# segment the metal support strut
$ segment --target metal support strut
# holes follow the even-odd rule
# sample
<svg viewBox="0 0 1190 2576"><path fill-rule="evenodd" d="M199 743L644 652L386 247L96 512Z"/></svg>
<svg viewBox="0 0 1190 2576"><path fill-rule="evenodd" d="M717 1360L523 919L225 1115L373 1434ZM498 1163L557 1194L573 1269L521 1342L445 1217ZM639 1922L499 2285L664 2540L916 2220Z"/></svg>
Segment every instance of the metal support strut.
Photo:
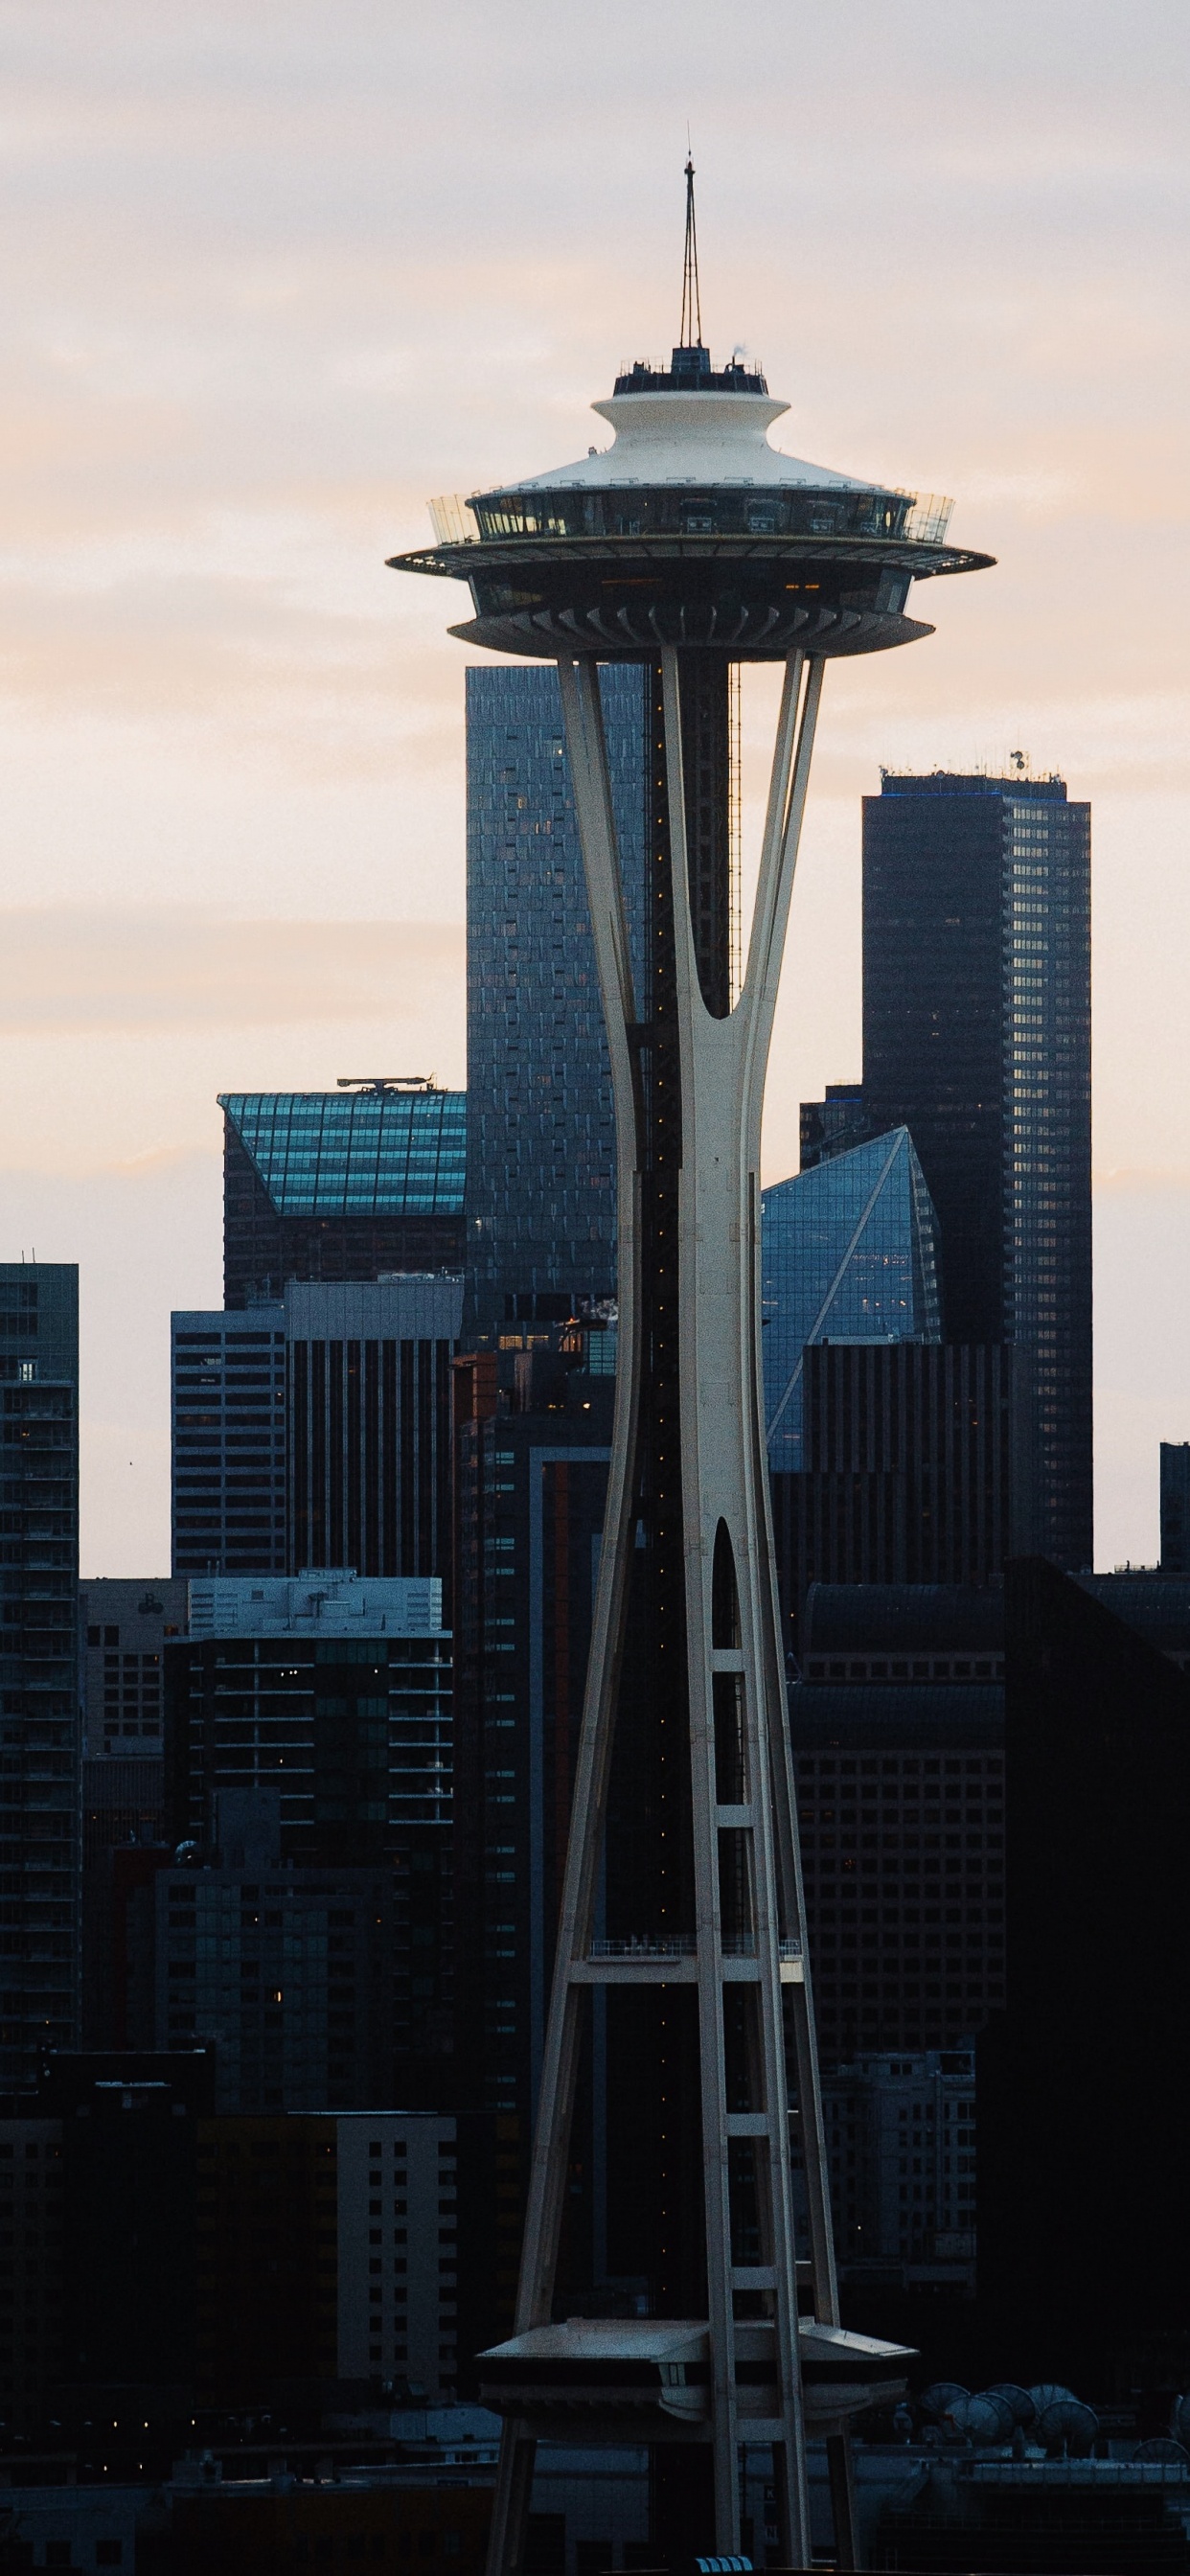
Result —
<svg viewBox="0 0 1190 2576"><path fill-rule="evenodd" d="M618 1163L619 1341L612 1451L516 2312L517 2335L551 2322L584 1990L597 1985L696 1983L703 2147L710 2441L714 2468L715 2551L740 2552L740 2441L772 2448L783 2563L807 2567L810 2549L790 2152L791 2121L805 2171L810 2233L809 2287L815 2318L835 2326L838 2309L769 1506L760 1347L760 1139L764 1086L824 665L792 652L785 668L746 971L736 1007L714 1017L701 991L688 864L682 716L683 654L670 647L660 654L673 897L681 1130L678 1235L681 1480L695 1921L694 1955L610 1956L616 1945L592 1941L634 1540L633 1478L644 1380L641 1209L646 1140L633 983L596 662L568 655L558 662L563 713L613 1080ZM534 2452L528 2424L513 2418L504 2425L488 2576L508 2576L522 2565ZM856 2564L845 2431L828 2426L838 2564ZM740 2376L741 2347L764 2353L762 2412ZM787 2102L785 2006L790 2005L798 2109ZM732 2240L741 2187L754 2222L747 2243Z"/></svg>

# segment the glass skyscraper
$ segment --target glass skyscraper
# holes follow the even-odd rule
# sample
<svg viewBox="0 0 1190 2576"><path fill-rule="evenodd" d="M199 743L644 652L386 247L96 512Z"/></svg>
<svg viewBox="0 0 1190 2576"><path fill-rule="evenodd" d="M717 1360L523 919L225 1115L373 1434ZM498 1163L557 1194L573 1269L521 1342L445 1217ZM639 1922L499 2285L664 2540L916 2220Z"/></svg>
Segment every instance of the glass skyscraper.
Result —
<svg viewBox="0 0 1190 2576"><path fill-rule="evenodd" d="M0 1885L5 1931L0 1948L0 2087L9 2092L34 2079L44 2051L77 2044L80 1875L80 1743L77 1626L78 1580L78 1269L70 1264L0 1263L0 1408L2 1412L0 1602L4 1618L0 1646Z"/></svg>
<svg viewBox="0 0 1190 2576"><path fill-rule="evenodd" d="M770 1468L793 1473L802 1468L802 1405L805 1349L818 1342L937 1342L941 1339L933 1206L908 1131L902 1125L762 1192L762 1293L765 1394Z"/></svg>
<svg viewBox="0 0 1190 2576"><path fill-rule="evenodd" d="M281 1296L290 1280L371 1280L388 1271L458 1270L462 1248L466 1122L463 1095L423 1083L377 1080L325 1094L220 1095L225 1125L225 1306L231 1310Z"/></svg>
<svg viewBox="0 0 1190 2576"><path fill-rule="evenodd" d="M1092 1300L1090 1176L1090 807L1069 801L1064 780L937 773L925 776L883 775L881 795L864 799L864 1110L872 1128L909 1127L937 1213L946 1339L955 1344L1022 1344L1031 1354L1037 1383L1035 1543L1057 1564L1078 1569L1092 1562Z"/></svg>
<svg viewBox="0 0 1190 2576"><path fill-rule="evenodd" d="M470 1288L465 1333L486 1343L520 1344L534 1325L564 1320L578 1304L607 1301L615 1290L615 1155L610 1076L555 670L548 666L495 666L467 671L467 1267ZM646 673L635 666L608 665L599 672L616 811L629 898L629 927L638 991L643 990L646 826L649 776Z"/></svg>

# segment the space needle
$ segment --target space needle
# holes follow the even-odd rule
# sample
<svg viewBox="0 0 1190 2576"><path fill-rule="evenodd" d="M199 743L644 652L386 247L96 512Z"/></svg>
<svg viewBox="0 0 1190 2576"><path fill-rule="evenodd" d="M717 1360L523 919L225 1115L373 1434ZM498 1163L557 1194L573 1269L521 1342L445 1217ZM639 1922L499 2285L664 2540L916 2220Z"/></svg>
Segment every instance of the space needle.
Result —
<svg viewBox="0 0 1190 2576"><path fill-rule="evenodd" d="M912 584L984 568L991 559L948 542L949 503L792 458L768 439L787 406L740 357L716 369L702 334L691 166L688 162L682 323L668 366L637 361L592 408L613 435L575 463L433 508L436 542L393 566L468 584L473 614L451 632L496 654L555 661L613 1081L618 1168L618 1362L611 1457L513 2338L480 2358L481 2397L505 2419L488 2570L499 2576L522 2566L536 2440L650 2446L658 2560L741 2551L741 2451L770 2451L782 2564L809 2566L806 2428L826 2436L839 2565L856 2564L847 2426L853 2413L896 2394L910 2355L840 2326L766 1469L760 1342L760 1141L765 1075L826 662L911 643L934 630L906 613ZM558 2279L573 2131L594 2002L600 2002L610 2085L633 2089L640 2126L631 2184L651 2213L656 2256L645 2313L566 2316ZM782 682L752 918L740 961L733 956L733 689L739 664L779 663ZM598 672L611 661L642 665L648 789L644 941L631 936ZM794 2243L799 2179L806 2251Z"/></svg>

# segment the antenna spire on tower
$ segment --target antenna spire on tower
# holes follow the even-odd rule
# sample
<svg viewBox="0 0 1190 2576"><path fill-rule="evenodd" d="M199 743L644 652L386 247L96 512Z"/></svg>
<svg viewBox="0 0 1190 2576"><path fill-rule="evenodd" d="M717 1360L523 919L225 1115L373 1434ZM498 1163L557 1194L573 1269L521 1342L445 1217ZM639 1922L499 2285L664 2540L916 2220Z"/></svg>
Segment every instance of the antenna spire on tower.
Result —
<svg viewBox="0 0 1190 2576"><path fill-rule="evenodd" d="M694 189L694 167L688 143L688 157L685 167L686 189L686 220L682 304L679 344L682 348L702 347L702 341Z"/></svg>

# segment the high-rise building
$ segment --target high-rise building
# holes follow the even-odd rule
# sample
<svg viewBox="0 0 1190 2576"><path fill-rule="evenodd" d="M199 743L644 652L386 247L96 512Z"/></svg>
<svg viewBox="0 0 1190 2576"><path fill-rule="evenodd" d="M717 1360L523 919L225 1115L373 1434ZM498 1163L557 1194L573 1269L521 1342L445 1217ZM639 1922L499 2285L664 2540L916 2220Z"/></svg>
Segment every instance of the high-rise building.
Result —
<svg viewBox="0 0 1190 2576"><path fill-rule="evenodd" d="M173 1319L173 1475L174 1569L178 1575L298 1573L309 1565L344 1567L379 1576L450 1575L450 1367L461 1326L463 1283L456 1275L410 1274L372 1281L289 1283L282 1302L242 1310L177 1313Z"/></svg>
<svg viewBox="0 0 1190 2576"><path fill-rule="evenodd" d="M860 2054L823 2081L832 2197L843 2280L857 2287L877 2277L883 2290L894 2287L936 2299L955 2288L969 2296L975 2285L977 2174L974 2049L966 2046L943 2051Z"/></svg>
<svg viewBox="0 0 1190 2576"><path fill-rule="evenodd" d="M367 1576L437 1576L449 1583L451 1547L450 1446L450 1372L461 1328L463 1292L461 1277L410 1276L357 1284L291 1283L285 1293L288 1447L288 1562L292 1573L306 1566L351 1566Z"/></svg>
<svg viewBox="0 0 1190 2576"><path fill-rule="evenodd" d="M564 1320L578 1306L610 1300L616 1287L616 1166L611 1081L556 669L515 666L471 667L466 674L467 772L467 1200L468 1340L523 1342L537 1325ZM648 765L647 694L641 669L609 662L600 672L600 689L635 960L639 969L643 932Z"/></svg>
<svg viewBox="0 0 1190 2576"><path fill-rule="evenodd" d="M185 1582L107 1578L83 1582L79 1592L80 1668L82 1691L82 2045L89 2049L127 2043L116 1997L122 1978L119 1918L125 1881L143 1867L146 1850L159 1845L164 1832L163 1663L165 1643L186 1631L187 1603Z"/></svg>
<svg viewBox="0 0 1190 2576"><path fill-rule="evenodd" d="M221 1791L280 1792L280 1859L326 1872L387 1866L392 1877L392 2029L399 2090L407 2103L444 2106L454 2081L453 2017L451 1636L442 1628L439 1580L365 1579L328 1569L293 1580L240 1579L191 1584L188 1638L166 1648L167 1832L172 1843L191 1842L199 1856L221 1849L218 1798Z"/></svg>
<svg viewBox="0 0 1190 2576"><path fill-rule="evenodd" d="M843 1343L812 1344L804 1354L800 1472L775 1472L770 1479L777 1569L787 1647L798 1654L802 1612L813 1584L974 1585L997 1581L1009 1556L1033 1545L1033 1384L1029 1355L1011 1347L909 1342Z"/></svg>
<svg viewBox="0 0 1190 2576"><path fill-rule="evenodd" d="M63 2321L62 2374L81 2415L119 2415L133 2390L167 2415L185 2416L194 2376L196 2176L199 2121L211 2109L214 2069L211 2051L184 2051L156 2056L53 2053L43 2064L31 2109L61 2122Z"/></svg>
<svg viewBox="0 0 1190 2576"><path fill-rule="evenodd" d="M213 2046L216 2109L219 2113L299 2112L362 2108L392 2099L407 2070L394 2059L393 1876L389 1865L327 1870L281 1862L278 1794L216 1792L216 1829L222 1838L197 1866L161 1868L146 1876L127 1904L129 1975L128 2038L135 2049L168 2050Z"/></svg>
<svg viewBox="0 0 1190 2576"><path fill-rule="evenodd" d="M184 1633L187 1613L186 1583L178 1579L102 1579L85 1580L80 1587L79 1606L82 1688L82 1749L86 1758L161 1759L162 1740L162 1664L165 1642Z"/></svg>
<svg viewBox="0 0 1190 2576"><path fill-rule="evenodd" d="M1074 2387L1184 2387L1190 2363L1190 2225L1183 2145L1190 2062L1182 2000L1190 1980L1190 1920L1183 1896L1184 1856L1190 1836L1190 1679L1180 1665L1190 1643L1190 1584L1163 1577L1072 1580L1036 1558L1010 1565L1005 1578L1008 1946L1007 2012L981 2037L978 2056L980 2296L995 2351L1015 2353L1022 2380L1053 2376ZM1105 2210L1122 2213L1119 2248L1098 2257ZM1094 2275L1108 2262L1111 2296L1104 2297Z"/></svg>
<svg viewBox="0 0 1190 2576"><path fill-rule="evenodd" d="M834 2068L860 2050L947 2050L977 2032L1004 2001L1004 1728L1002 1595L949 1587L819 1587L810 1595L803 1682L790 1692L790 1723L799 1798L808 1930L823 2062Z"/></svg>
<svg viewBox="0 0 1190 2576"><path fill-rule="evenodd" d="M1190 1443L1162 1443L1160 1447L1160 1534L1161 1566L1163 1573L1190 1574Z"/></svg>
<svg viewBox="0 0 1190 2576"><path fill-rule="evenodd" d="M432 1081L374 1078L324 1094L220 1095L225 1131L224 1231L225 1306L231 1310L280 1299L289 1280L370 1280L389 1272L458 1270L463 1247L465 1108L462 1094L439 1089Z"/></svg>
<svg viewBox="0 0 1190 2576"><path fill-rule="evenodd" d="M4 2231L12 2234L13 2252L0 2266L0 2403L6 2421L20 2431L47 2411L49 2390L62 2374L63 2306L64 2279L62 2125L59 2118L33 2115L0 2118L0 2196L4 2204Z"/></svg>
<svg viewBox="0 0 1190 2576"><path fill-rule="evenodd" d="M287 1565L285 1312L281 1303L238 1310L176 1311L172 1317L172 1567L175 1576L283 1574Z"/></svg>
<svg viewBox="0 0 1190 2576"><path fill-rule="evenodd" d="M527 2138L536 2106L567 1836L575 1752L590 1640L594 1579L603 1522L611 1430L612 1381L538 1352L520 1355L520 1402L498 1404L495 1359L485 1354L456 1363L456 1921L460 1953L470 1964L459 1997L461 2043L476 2105L517 2114ZM590 2199L590 2161L575 2201Z"/></svg>
<svg viewBox="0 0 1190 2576"><path fill-rule="evenodd" d="M764 1381L769 1468L794 1473L803 1465L802 1408L806 1351L817 1343L937 1342L941 1339L935 1216L907 1128L901 1126L765 1190L762 1195L762 1292Z"/></svg>
<svg viewBox="0 0 1190 2576"><path fill-rule="evenodd" d="M864 799L864 1109L874 1128L909 1127L938 1217L945 1337L955 1344L1022 1344L1034 1355L1037 1409L1037 1544L1055 1563L1077 1569L1092 1563L1090 1083L1090 807L1069 800L1064 780L1032 777L883 773L881 795Z"/></svg>
<svg viewBox="0 0 1190 2576"><path fill-rule="evenodd" d="M3 1417L0 1517L5 1535L0 1580L3 1632L0 1648L0 1900L5 1929L0 1948L0 2086L8 2090L30 2081L45 2047L72 2047L78 2030L80 1871L79 1685L77 1639L78 1567L78 1270L74 1264L0 1263L0 1407Z"/></svg>
<svg viewBox="0 0 1190 2576"><path fill-rule="evenodd" d="M865 1142L872 1132L860 1082L826 1086L823 1101L800 1104L800 1170L804 1173L816 1167L820 1162Z"/></svg>
<svg viewBox="0 0 1190 2576"><path fill-rule="evenodd" d="M198 2222L200 2269L197 2324L199 2400L209 2406L260 2406L286 2385L316 2391L319 2383L415 2382L433 2404L453 2397L475 2349L498 2326L510 2292L498 2284L500 2236L495 2189L500 2146L494 2121L374 2108L337 2117L218 2118L202 2123L198 2152L204 2199Z"/></svg>

